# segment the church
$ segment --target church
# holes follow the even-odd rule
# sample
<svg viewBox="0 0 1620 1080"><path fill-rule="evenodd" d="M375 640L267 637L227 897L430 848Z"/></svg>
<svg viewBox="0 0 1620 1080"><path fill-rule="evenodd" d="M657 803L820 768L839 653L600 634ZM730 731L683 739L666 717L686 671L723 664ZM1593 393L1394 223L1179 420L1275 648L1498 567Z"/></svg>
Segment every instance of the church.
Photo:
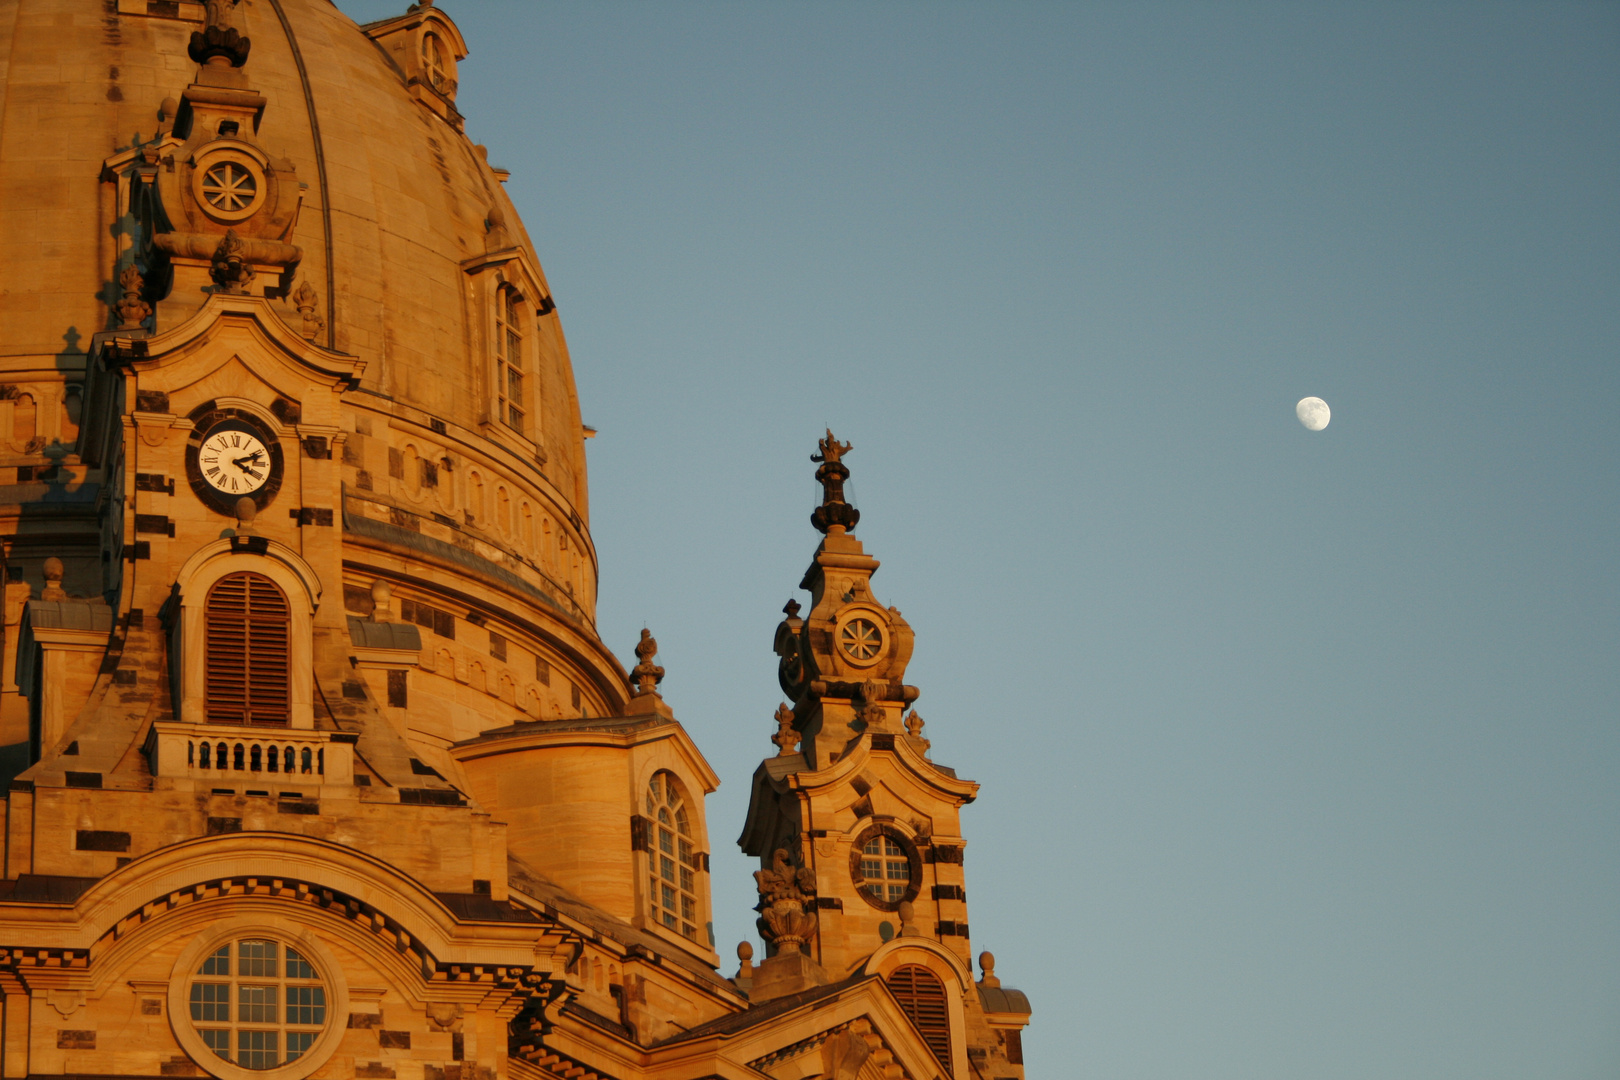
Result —
<svg viewBox="0 0 1620 1080"><path fill-rule="evenodd" d="M971 948L962 812L978 786L937 761L905 678L916 635L872 583L879 563L857 537L859 513L844 497L853 449L831 432L780 470L821 484L805 535L807 568L774 633L782 705L762 730L746 821L709 822L704 799L721 782L661 694L656 640L644 630L627 667L598 635L585 440L570 358L545 272L484 148L467 139L456 93L467 46L451 17L427 0L382 21L357 26L328 0L0 0L0 444L0 549L6 566L0 744L7 810L0 901L0 1076L321 1080L1020 1080L1029 1002ZM709 853L716 828L758 861L758 938L723 958L713 933Z"/></svg>

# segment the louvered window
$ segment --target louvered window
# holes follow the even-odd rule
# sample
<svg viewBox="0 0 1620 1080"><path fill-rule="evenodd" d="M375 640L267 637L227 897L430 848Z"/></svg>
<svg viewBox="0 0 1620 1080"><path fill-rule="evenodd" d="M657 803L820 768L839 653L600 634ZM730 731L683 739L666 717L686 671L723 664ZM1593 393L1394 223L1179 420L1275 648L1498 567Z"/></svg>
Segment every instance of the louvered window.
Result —
<svg viewBox="0 0 1620 1080"><path fill-rule="evenodd" d="M906 965L898 968L887 978L888 987L925 1042L948 1072L951 1068L951 1036L945 989L939 978L926 968L919 965Z"/></svg>
<svg viewBox="0 0 1620 1080"><path fill-rule="evenodd" d="M205 606L205 709L208 722L238 724L286 724L289 719L290 634L291 624L289 603L280 588L267 577L250 573L236 573L223 578L210 590Z"/></svg>

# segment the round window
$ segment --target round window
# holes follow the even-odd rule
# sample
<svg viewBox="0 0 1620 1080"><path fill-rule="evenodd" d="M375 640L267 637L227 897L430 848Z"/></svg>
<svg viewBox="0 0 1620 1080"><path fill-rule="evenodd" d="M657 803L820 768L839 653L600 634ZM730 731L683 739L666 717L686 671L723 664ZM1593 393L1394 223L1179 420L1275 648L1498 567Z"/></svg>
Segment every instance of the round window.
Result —
<svg viewBox="0 0 1620 1080"><path fill-rule="evenodd" d="M885 648L883 630L871 619L858 616L845 621L838 629L838 646L850 661L863 666L873 664Z"/></svg>
<svg viewBox="0 0 1620 1080"><path fill-rule="evenodd" d="M901 903L914 900L920 891L922 880L921 857L914 844L902 833L891 826L879 825L868 829L856 840L851 853L851 873L860 896L871 905L885 911L896 911Z"/></svg>
<svg viewBox="0 0 1620 1080"><path fill-rule="evenodd" d="M237 161L225 161L214 165L205 171L201 185L205 200L215 209L230 213L241 211L252 203L257 194L258 185L255 176Z"/></svg>
<svg viewBox="0 0 1620 1080"><path fill-rule="evenodd" d="M247 153L231 148L223 148L209 153L195 164L192 183L194 195L207 215L221 223L234 223L246 220L260 209L266 196L266 177L260 164Z"/></svg>
<svg viewBox="0 0 1620 1080"><path fill-rule="evenodd" d="M170 1016L178 1037L200 1067L228 1080L273 1076L280 1080L295 1080L315 1070L335 1048L342 1031L333 1018L345 1015L344 995L335 963L309 935L255 926L197 941L183 954L171 989Z"/></svg>

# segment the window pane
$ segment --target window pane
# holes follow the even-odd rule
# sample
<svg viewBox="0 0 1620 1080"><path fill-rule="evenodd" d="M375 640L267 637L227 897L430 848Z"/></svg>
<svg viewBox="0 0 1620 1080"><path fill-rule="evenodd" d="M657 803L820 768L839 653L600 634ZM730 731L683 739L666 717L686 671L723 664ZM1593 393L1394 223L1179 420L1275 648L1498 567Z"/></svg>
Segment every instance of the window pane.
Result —
<svg viewBox="0 0 1620 1080"><path fill-rule="evenodd" d="M287 992L286 1022L290 1024L309 1025L323 1024L325 1019L325 996L323 987L289 986Z"/></svg>
<svg viewBox="0 0 1620 1080"><path fill-rule="evenodd" d="M672 910L676 907L675 890L671 887L666 885L661 887L662 901L664 907Z"/></svg>
<svg viewBox="0 0 1620 1080"><path fill-rule="evenodd" d="M200 1034L205 1044L220 1057L229 1060L230 1031L226 1030L201 1030Z"/></svg>
<svg viewBox="0 0 1620 1080"><path fill-rule="evenodd" d="M660 849L667 854L673 854L674 850L674 841L673 834L665 830L659 829L659 839Z"/></svg>
<svg viewBox="0 0 1620 1080"><path fill-rule="evenodd" d="M883 863L880 859L863 859L861 863L861 873L863 878L869 880L880 879L884 876Z"/></svg>
<svg viewBox="0 0 1620 1080"><path fill-rule="evenodd" d="M683 839L679 842L680 858L682 863L688 866L695 866L692 845L687 841Z"/></svg>
<svg viewBox="0 0 1620 1080"><path fill-rule="evenodd" d="M238 1032L238 1052L237 1063L249 1069L264 1070L276 1067L279 1063L279 1040L277 1031L251 1031L243 1030Z"/></svg>
<svg viewBox="0 0 1620 1080"><path fill-rule="evenodd" d="M880 839L875 838L863 845L863 854L872 855L877 855L881 854Z"/></svg>
<svg viewBox="0 0 1620 1080"><path fill-rule="evenodd" d="M274 1023L278 1021L278 988L274 986L239 986L238 991L238 1021L245 1023Z"/></svg>
<svg viewBox="0 0 1620 1080"><path fill-rule="evenodd" d="M229 985L197 983L191 987L190 998L190 1008L191 1018L195 1021L208 1022L230 1022Z"/></svg>
<svg viewBox="0 0 1620 1080"><path fill-rule="evenodd" d="M694 886L694 876L693 871L683 866L680 870L680 884L682 889L689 892L695 891Z"/></svg>
<svg viewBox="0 0 1620 1080"><path fill-rule="evenodd" d="M287 1037L287 1058L289 1062L295 1060L310 1048L316 1037L316 1033L310 1032L288 1032Z"/></svg>
<svg viewBox="0 0 1620 1080"><path fill-rule="evenodd" d="M667 881L673 882L675 880L674 865L673 861L667 857L660 857L661 876Z"/></svg>
<svg viewBox="0 0 1620 1080"><path fill-rule="evenodd" d="M197 972L204 975L230 975L229 955L230 949L228 945L218 949L207 958Z"/></svg>
<svg viewBox="0 0 1620 1080"><path fill-rule="evenodd" d="M683 896L681 899L682 917L687 920L695 920L695 906L693 900L689 897Z"/></svg>
<svg viewBox="0 0 1620 1080"><path fill-rule="evenodd" d="M257 977L275 977L279 974L278 955L278 947L275 942L260 940L242 940L238 946L238 974L242 976Z"/></svg>
<svg viewBox="0 0 1620 1080"><path fill-rule="evenodd" d="M300 953L289 947L286 951L286 977L300 979L314 979L318 977L313 967Z"/></svg>
<svg viewBox="0 0 1620 1080"><path fill-rule="evenodd" d="M666 926L672 929L676 928L677 921L674 915L667 912L663 914L663 921Z"/></svg>

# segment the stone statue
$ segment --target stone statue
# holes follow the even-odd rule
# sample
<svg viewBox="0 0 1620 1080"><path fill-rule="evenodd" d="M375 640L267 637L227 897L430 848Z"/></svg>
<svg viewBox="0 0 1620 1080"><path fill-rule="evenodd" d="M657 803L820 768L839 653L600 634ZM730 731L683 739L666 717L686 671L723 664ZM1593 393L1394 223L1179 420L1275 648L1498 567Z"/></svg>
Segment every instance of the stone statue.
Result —
<svg viewBox="0 0 1620 1080"><path fill-rule="evenodd" d="M774 718L778 724L778 731L771 739L779 748L778 757L790 756L795 753L803 737L793 729L794 710L784 702L776 711Z"/></svg>
<svg viewBox="0 0 1620 1080"><path fill-rule="evenodd" d="M815 874L808 867L793 867L788 851L778 848L773 854L772 869L756 871L754 875L761 900L762 928L767 938L775 944L779 952L799 952L801 946L816 936L817 916L804 909L815 893Z"/></svg>
<svg viewBox="0 0 1620 1080"><path fill-rule="evenodd" d="M247 285L257 276L254 269L246 260L246 246L233 230L228 230L216 249L212 259L211 276L222 291L229 294L245 294Z"/></svg>

